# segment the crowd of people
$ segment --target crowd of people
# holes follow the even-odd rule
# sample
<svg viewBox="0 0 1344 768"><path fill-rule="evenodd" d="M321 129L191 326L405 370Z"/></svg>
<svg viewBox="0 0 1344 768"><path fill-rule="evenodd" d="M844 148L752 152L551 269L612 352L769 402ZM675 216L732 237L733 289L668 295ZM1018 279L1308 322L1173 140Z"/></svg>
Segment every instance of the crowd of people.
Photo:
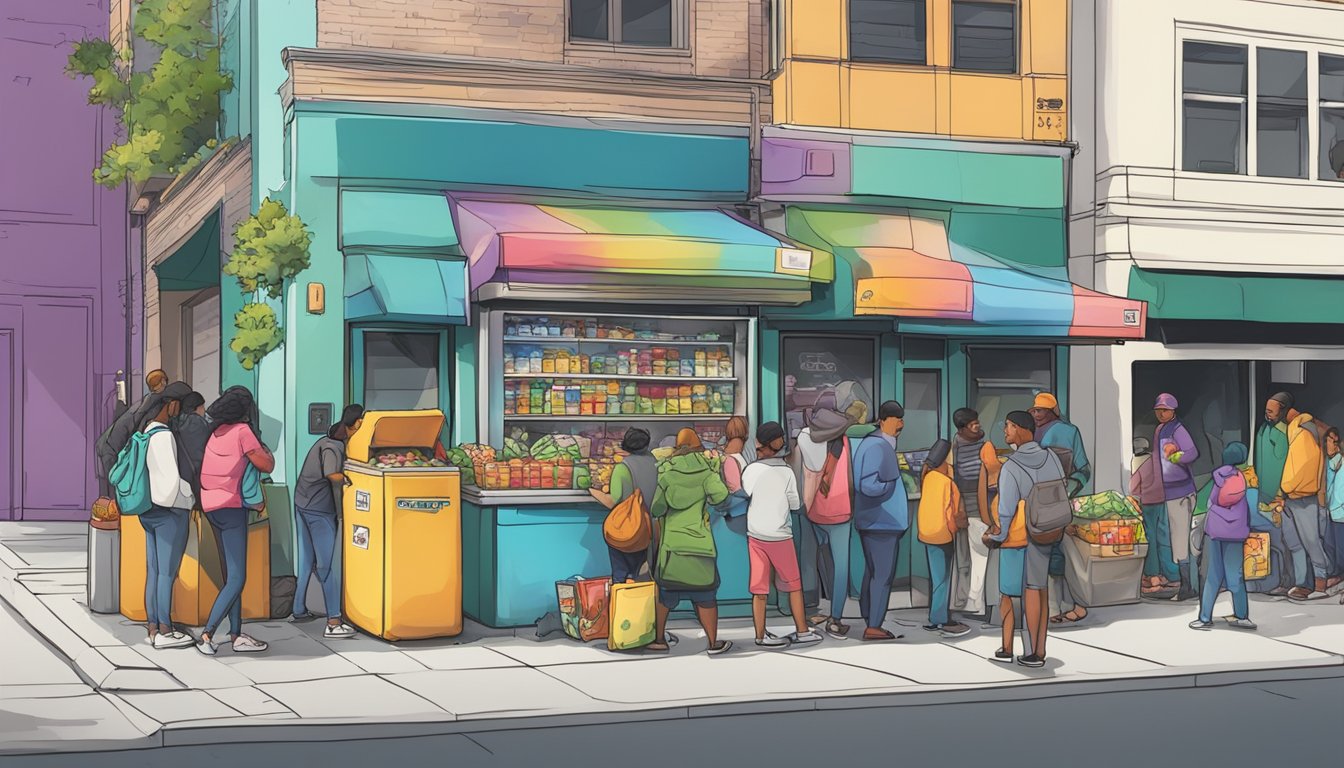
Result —
<svg viewBox="0 0 1344 768"><path fill-rule="evenodd" d="M158 649L194 647L205 656L218 653L218 636L228 620L228 646L236 653L266 652L267 644L243 632L242 596L247 577L248 527L253 515L264 510L261 476L274 470L275 457L262 440L258 409L252 393L241 385L227 389L207 409L204 397L182 382L169 383L163 371L152 371L145 380L150 394L135 407L122 409L96 445L104 496L116 499L123 515L136 514L146 536L146 572L145 601L149 644ZM295 483L295 500L298 540L298 572L292 620L303 621L317 618L306 609L308 574L314 572L322 589L327 621L324 636L335 639L353 637L356 631L341 618L341 586L332 567L337 555L339 499L348 481L343 472L346 439L362 424L363 407L351 404L344 409L342 417L308 452ZM196 637L173 622L173 590L187 547L194 514L212 529L222 564L221 583L206 622Z"/></svg>

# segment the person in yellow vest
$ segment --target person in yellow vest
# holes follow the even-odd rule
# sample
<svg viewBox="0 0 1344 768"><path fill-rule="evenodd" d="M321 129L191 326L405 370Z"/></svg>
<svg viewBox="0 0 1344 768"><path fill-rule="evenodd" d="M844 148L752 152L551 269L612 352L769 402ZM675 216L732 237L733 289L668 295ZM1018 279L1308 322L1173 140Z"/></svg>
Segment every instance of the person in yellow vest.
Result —
<svg viewBox="0 0 1344 768"><path fill-rule="evenodd" d="M929 607L929 620L924 629L930 632L939 632L944 637L960 637L970 632L970 626L950 620L952 574L956 550L955 537L967 524L961 493L951 475L952 469L949 460L951 445L947 440L939 439L930 450L924 466L917 516L918 538L925 546L932 585Z"/></svg>
<svg viewBox="0 0 1344 768"><path fill-rule="evenodd" d="M1311 414L1301 413L1292 418L1287 429L1288 447L1282 480L1280 505L1284 516L1284 532L1287 545L1299 561L1303 552L1309 562L1310 574L1298 573L1298 584L1289 591L1288 598L1297 601L1320 599L1326 596L1329 566L1324 550L1320 527L1320 496L1324 486L1325 461L1319 429Z"/></svg>

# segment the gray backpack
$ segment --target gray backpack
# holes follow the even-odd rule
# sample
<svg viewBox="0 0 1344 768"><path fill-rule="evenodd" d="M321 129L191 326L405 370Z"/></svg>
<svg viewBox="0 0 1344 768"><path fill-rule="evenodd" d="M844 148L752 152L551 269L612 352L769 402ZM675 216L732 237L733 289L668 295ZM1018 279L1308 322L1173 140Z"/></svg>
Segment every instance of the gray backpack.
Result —
<svg viewBox="0 0 1344 768"><path fill-rule="evenodd" d="M1073 509L1064 477L1035 483L1028 494L1025 505L1026 511L1026 527L1029 538L1037 544L1046 545L1053 544L1061 540L1067 527L1073 521Z"/></svg>

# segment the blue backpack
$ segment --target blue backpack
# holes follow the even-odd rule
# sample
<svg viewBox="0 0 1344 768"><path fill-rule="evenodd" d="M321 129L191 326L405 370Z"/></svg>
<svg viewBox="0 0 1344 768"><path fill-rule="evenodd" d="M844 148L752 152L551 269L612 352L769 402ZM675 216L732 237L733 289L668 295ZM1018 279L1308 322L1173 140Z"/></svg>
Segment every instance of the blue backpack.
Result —
<svg viewBox="0 0 1344 768"><path fill-rule="evenodd" d="M168 428L163 426L154 429L134 433L118 455L117 459L108 476L109 482L113 489L120 514L124 516L137 516L151 509L152 503L147 462L148 447L151 436Z"/></svg>

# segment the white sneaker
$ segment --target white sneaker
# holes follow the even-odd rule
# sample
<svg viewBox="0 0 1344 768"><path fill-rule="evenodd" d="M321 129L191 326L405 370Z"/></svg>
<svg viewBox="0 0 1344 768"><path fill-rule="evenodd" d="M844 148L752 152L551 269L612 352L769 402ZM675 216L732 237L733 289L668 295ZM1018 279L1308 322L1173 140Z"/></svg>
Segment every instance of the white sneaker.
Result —
<svg viewBox="0 0 1344 768"><path fill-rule="evenodd" d="M232 650L236 653L257 653L266 651L268 647L267 643L255 639L246 635L240 635L232 641Z"/></svg>
<svg viewBox="0 0 1344 768"><path fill-rule="evenodd" d="M324 633L324 637L330 639L344 639L354 637L357 631L351 626L344 623L335 626L328 624L325 628Z"/></svg>
<svg viewBox="0 0 1344 768"><path fill-rule="evenodd" d="M196 644L196 641L190 636L179 631L174 631L170 633L161 633L156 635L152 644L155 649L171 649L188 647Z"/></svg>
<svg viewBox="0 0 1344 768"><path fill-rule="evenodd" d="M217 646L208 640L202 639L196 643L196 649L202 654L208 656L215 656L217 653Z"/></svg>
<svg viewBox="0 0 1344 768"><path fill-rule="evenodd" d="M808 631L801 633L795 632L787 636L787 640L792 644L810 644L820 642L824 639L822 633L813 628L809 628Z"/></svg>
<svg viewBox="0 0 1344 768"><path fill-rule="evenodd" d="M763 638L755 640L756 646L767 648L787 648L790 644L790 640L779 637L767 631Z"/></svg>

